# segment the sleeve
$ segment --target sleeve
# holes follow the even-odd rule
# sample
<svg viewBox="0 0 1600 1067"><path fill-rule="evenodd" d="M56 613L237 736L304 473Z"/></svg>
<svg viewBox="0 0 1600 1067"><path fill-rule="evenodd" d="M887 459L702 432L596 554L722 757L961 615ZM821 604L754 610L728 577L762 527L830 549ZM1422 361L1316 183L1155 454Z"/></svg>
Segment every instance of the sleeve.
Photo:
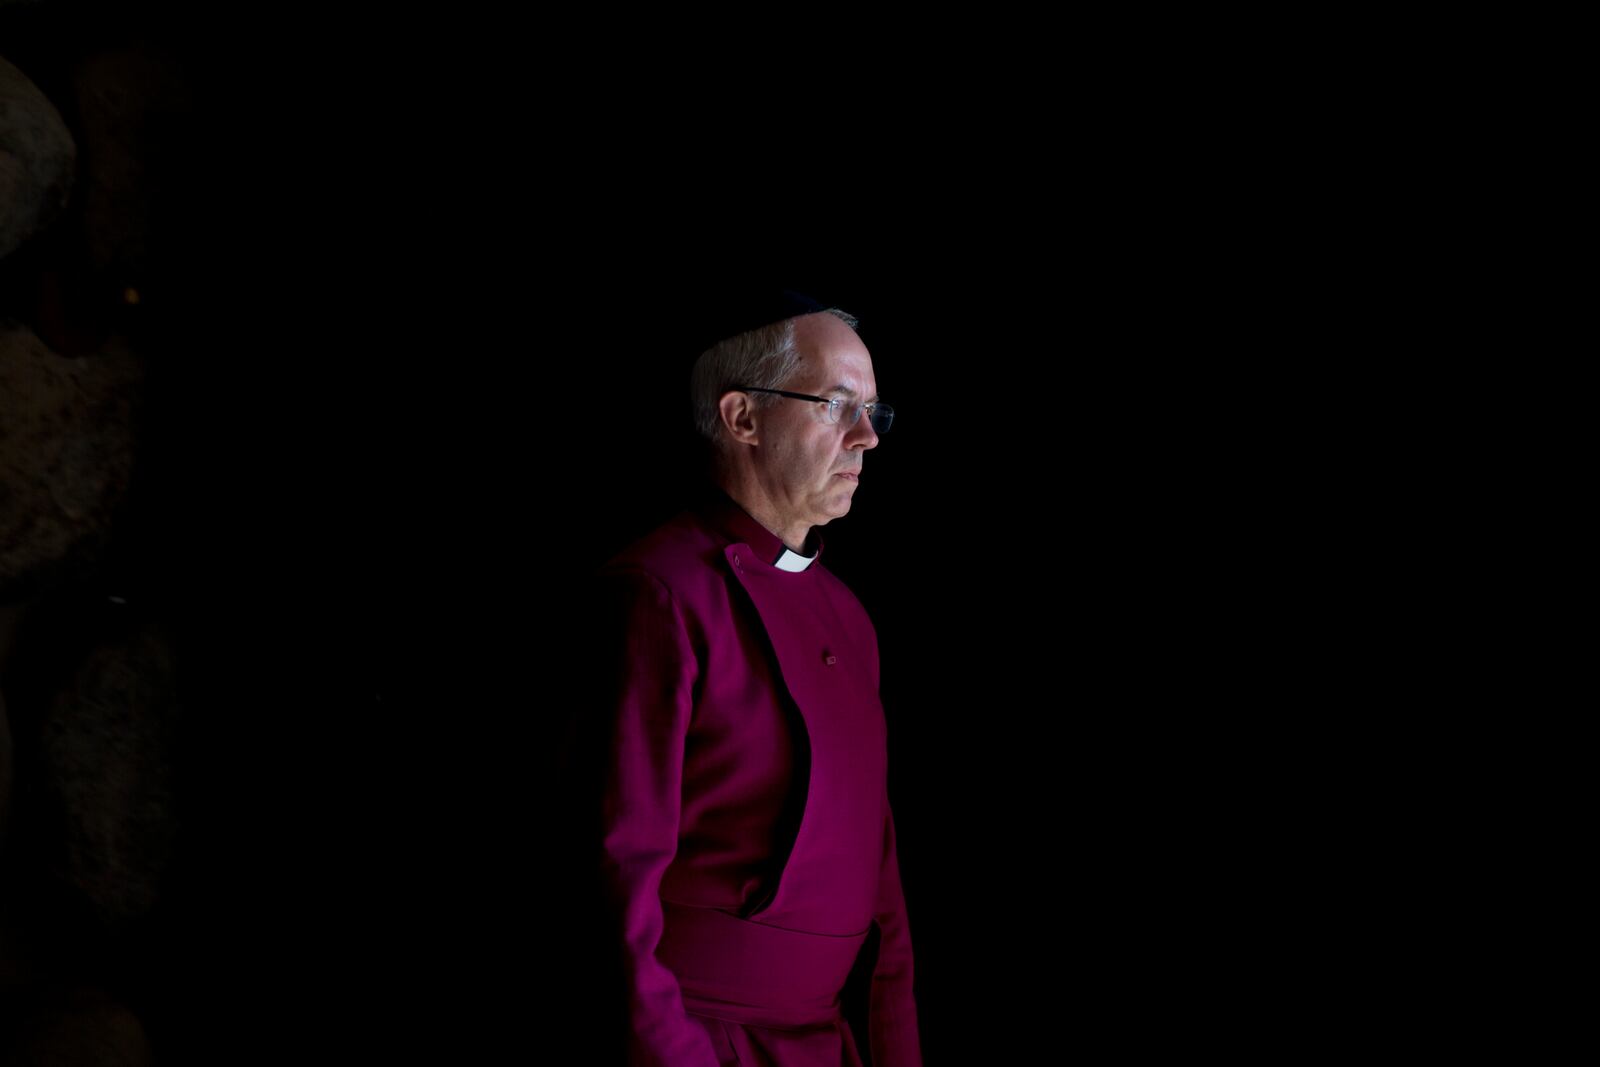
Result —
<svg viewBox="0 0 1600 1067"><path fill-rule="evenodd" d="M916 1003L913 994L913 956L910 929L899 871L893 815L889 805L886 785L884 799L884 848L874 920L880 931L878 953L870 985L868 1027L873 1067L922 1067Z"/></svg>
<svg viewBox="0 0 1600 1067"><path fill-rule="evenodd" d="M646 572L608 574L602 580L613 622L613 677L606 706L611 738L605 753L600 862L614 933L620 932L629 1029L628 1058L629 1067L718 1067L718 1060L704 1027L687 1016L678 980L655 956L664 924L659 892L660 879L677 852L685 739L690 723L698 667L682 618L667 586Z"/></svg>

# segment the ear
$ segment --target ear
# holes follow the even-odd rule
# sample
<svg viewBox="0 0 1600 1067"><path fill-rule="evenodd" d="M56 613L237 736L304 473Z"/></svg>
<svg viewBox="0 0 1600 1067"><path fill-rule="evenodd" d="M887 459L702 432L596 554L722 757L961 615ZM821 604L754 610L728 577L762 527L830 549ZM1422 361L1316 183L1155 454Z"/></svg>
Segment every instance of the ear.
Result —
<svg viewBox="0 0 1600 1067"><path fill-rule="evenodd" d="M719 412L725 433L732 442L749 445L759 443L759 419L757 410L748 392L731 391L723 395L719 403Z"/></svg>

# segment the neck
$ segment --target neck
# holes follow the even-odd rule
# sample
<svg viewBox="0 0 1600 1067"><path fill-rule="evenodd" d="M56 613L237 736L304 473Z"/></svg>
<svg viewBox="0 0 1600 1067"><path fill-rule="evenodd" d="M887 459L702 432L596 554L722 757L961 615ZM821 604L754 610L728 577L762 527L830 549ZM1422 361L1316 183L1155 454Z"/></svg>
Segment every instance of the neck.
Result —
<svg viewBox="0 0 1600 1067"><path fill-rule="evenodd" d="M717 483L722 490L760 524L779 538L789 550L803 555L813 525L802 520L787 520L783 519L769 497L753 479L721 478Z"/></svg>

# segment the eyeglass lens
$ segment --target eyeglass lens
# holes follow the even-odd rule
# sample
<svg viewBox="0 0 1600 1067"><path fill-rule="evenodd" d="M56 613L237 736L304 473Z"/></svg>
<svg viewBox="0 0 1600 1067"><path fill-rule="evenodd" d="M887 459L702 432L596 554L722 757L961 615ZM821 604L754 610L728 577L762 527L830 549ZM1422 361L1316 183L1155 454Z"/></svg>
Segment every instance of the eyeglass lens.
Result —
<svg viewBox="0 0 1600 1067"><path fill-rule="evenodd" d="M836 422L843 420L846 410L850 412L851 417L849 421L852 427L858 422L864 406L852 406L843 398L837 397L832 399L829 406L831 419ZM887 432L893 420L893 409L885 405L879 404L873 406L871 422L874 432L880 434Z"/></svg>

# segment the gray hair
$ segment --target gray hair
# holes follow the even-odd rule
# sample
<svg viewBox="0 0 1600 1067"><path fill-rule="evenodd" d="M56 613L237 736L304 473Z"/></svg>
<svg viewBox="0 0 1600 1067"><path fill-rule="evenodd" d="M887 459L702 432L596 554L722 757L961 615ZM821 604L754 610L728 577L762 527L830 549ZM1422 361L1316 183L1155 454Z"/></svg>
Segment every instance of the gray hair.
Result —
<svg viewBox="0 0 1600 1067"><path fill-rule="evenodd" d="M770 389L780 388L793 376L800 362L800 352L795 340L796 318L789 318L718 342L699 356L692 370L690 392L696 430L720 454L723 441L719 403L722 397L733 384ZM785 399L774 393L750 393L751 402L758 408L765 408ZM825 312L837 316L854 330L860 320L837 308L826 308Z"/></svg>

